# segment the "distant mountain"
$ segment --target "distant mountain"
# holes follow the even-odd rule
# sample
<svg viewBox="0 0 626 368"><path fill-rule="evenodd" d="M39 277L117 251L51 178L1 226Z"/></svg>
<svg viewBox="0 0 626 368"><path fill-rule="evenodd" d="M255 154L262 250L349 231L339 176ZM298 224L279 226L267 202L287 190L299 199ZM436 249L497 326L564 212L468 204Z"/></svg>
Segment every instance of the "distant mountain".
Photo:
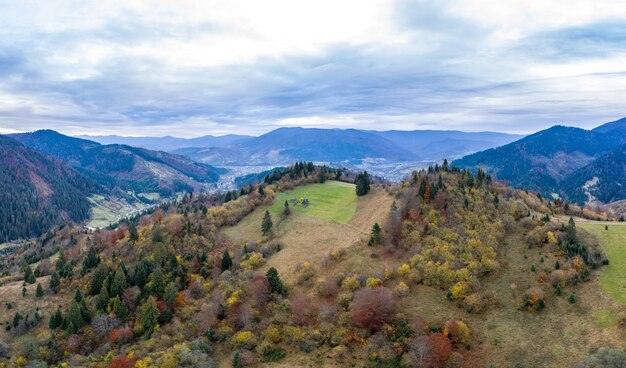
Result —
<svg viewBox="0 0 626 368"><path fill-rule="evenodd" d="M223 147L254 138L253 136L239 135L231 135L215 136L208 135L200 137L187 139L168 136L162 137L129 137L113 135L103 136L92 136L84 135L78 137L104 144L120 144L149 149L154 150L158 150L170 152L179 149L194 147L208 148L209 147Z"/></svg>
<svg viewBox="0 0 626 368"><path fill-rule="evenodd" d="M41 130L31 133L13 134L11 137L45 154L56 158L70 165L83 174L109 188L118 187L125 191L131 190L137 193L144 192L157 192L164 196L168 196L178 191L198 189L202 188L208 183L214 183L225 170L192 161L182 156L119 144L103 145L92 141L66 136L51 130Z"/></svg>
<svg viewBox="0 0 626 368"><path fill-rule="evenodd" d="M417 155L425 160L439 160L443 158L449 158L461 156L470 153L504 145L525 137L520 135L490 132L472 132L450 131L424 130L404 131L392 130L390 131L374 131L374 133L397 144L401 147Z"/></svg>
<svg viewBox="0 0 626 368"><path fill-rule="evenodd" d="M586 201L596 199L604 203L608 203L620 200L626 199L626 145L624 145L609 153L598 158L588 165L575 171L562 182L562 190L568 194L570 200L579 203L583 203Z"/></svg>
<svg viewBox="0 0 626 368"><path fill-rule="evenodd" d="M468 153L509 143L523 136L490 132L468 133L456 131L370 131L351 129L285 128L280 128L257 137L240 140L228 145L212 147L187 147L173 151L198 161L218 165L285 165L299 160L348 164L358 164L366 159L380 160L386 163L415 162L426 160L438 160L448 157L458 157Z"/></svg>
<svg viewBox="0 0 626 368"><path fill-rule="evenodd" d="M596 190L597 197L602 201L626 198L616 187L621 186L620 175L611 171L620 169L623 157L620 147L626 142L626 130L623 130L626 118L618 121L605 124L591 131L572 127L554 126L504 146L472 154L453 162L454 165L476 169L480 167L495 175L498 179L510 181L514 186L540 191L545 194L557 193L574 202L584 203L587 197L582 186L594 176L601 178L600 184L608 191L603 196Z"/></svg>
<svg viewBox="0 0 626 368"><path fill-rule="evenodd" d="M57 160L47 157L36 151L9 137L0 135L0 243L8 240L39 235L60 222L70 220L78 222L87 218L90 213L90 205L87 199L88 195L100 191L99 186L92 180L73 170Z"/></svg>
<svg viewBox="0 0 626 368"><path fill-rule="evenodd" d="M607 133L612 131L621 130L623 131L626 130L626 117L615 121L604 124L593 129L593 131L599 132L602 133Z"/></svg>

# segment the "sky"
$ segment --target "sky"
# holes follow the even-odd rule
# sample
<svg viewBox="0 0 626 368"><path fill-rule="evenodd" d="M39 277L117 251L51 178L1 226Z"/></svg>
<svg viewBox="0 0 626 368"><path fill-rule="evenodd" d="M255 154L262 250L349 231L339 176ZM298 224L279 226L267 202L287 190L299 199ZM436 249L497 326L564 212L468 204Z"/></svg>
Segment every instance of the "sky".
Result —
<svg viewBox="0 0 626 368"><path fill-rule="evenodd" d="M52 129L68 134L193 137L210 134L259 134L284 126L374 129L447 129L531 133L558 123L588 128L626 116L626 3L622 0L430 0L420 1L398 0L219 0L179 1L0 0L0 133Z"/></svg>

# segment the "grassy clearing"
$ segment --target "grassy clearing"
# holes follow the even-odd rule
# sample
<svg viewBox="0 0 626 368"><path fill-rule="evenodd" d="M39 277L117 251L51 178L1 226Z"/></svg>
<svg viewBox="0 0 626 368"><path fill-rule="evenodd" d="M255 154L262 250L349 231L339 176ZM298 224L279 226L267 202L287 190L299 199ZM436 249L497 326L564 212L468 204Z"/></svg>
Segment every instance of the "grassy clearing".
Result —
<svg viewBox="0 0 626 368"><path fill-rule="evenodd" d="M139 202L131 205L128 202L121 200L108 199L99 195L94 195L89 198L92 205L90 220L87 225L93 227L105 227L132 213L146 208L148 206Z"/></svg>
<svg viewBox="0 0 626 368"><path fill-rule="evenodd" d="M355 214L357 205L357 198L353 184L333 181L330 181L323 184L314 184L298 187L293 190L279 193L275 202L270 209L271 214L279 215L282 211L285 200L304 198L308 199L310 203L305 207L298 204L290 204L292 211L325 220L332 221L342 224L348 223Z"/></svg>
<svg viewBox="0 0 626 368"><path fill-rule="evenodd" d="M610 262L608 266L603 266L599 279L600 284L604 290L620 303L626 305L626 225L620 224L608 224L579 223L578 225L598 238ZM608 230L605 230L605 226L608 226Z"/></svg>

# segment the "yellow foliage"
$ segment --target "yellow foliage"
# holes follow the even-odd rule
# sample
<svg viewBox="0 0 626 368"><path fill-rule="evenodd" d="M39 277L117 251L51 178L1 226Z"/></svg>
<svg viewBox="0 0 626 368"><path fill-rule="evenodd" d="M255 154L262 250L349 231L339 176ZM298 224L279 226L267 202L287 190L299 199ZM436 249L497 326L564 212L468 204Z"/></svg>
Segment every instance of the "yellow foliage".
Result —
<svg viewBox="0 0 626 368"><path fill-rule="evenodd" d="M460 321L456 321L450 320L445 323L443 330L444 335L450 338L453 342L462 343L464 344L468 342L470 334L470 331L468 327L464 322Z"/></svg>
<svg viewBox="0 0 626 368"><path fill-rule="evenodd" d="M383 281L377 278L371 277L366 280L366 286L371 288L375 288L383 285Z"/></svg>
<svg viewBox="0 0 626 368"><path fill-rule="evenodd" d="M395 294L400 297L402 297L408 295L410 291L409 287L403 282L400 282L396 287L394 290Z"/></svg>
<svg viewBox="0 0 626 368"><path fill-rule="evenodd" d="M342 289L347 290L353 291L359 288L359 281L357 277L358 276L351 276L344 279L341 285Z"/></svg>
<svg viewBox="0 0 626 368"><path fill-rule="evenodd" d="M144 358L139 360L135 363L134 368L148 368L153 366L153 362L151 358L150 357L146 357Z"/></svg>
<svg viewBox="0 0 626 368"><path fill-rule="evenodd" d="M240 291L238 290L236 291L234 291L228 299L226 303L230 306L239 301L240 299Z"/></svg>
<svg viewBox="0 0 626 368"><path fill-rule="evenodd" d="M392 269L390 269L386 268L384 271L384 279L387 280L391 279L393 277L394 273Z"/></svg>
<svg viewBox="0 0 626 368"><path fill-rule="evenodd" d="M585 265L583 259L579 256L575 256L572 260L571 262L572 266L579 274L583 272L585 267Z"/></svg>
<svg viewBox="0 0 626 368"><path fill-rule="evenodd" d="M552 231L548 231L547 234L547 239L549 244L552 245L556 245L557 243L557 239L555 235Z"/></svg>
<svg viewBox="0 0 626 368"><path fill-rule="evenodd" d="M399 276L404 277L408 275L411 270L411 269L410 265L406 264L402 264L398 269L398 275L401 275Z"/></svg>
<svg viewBox="0 0 626 368"><path fill-rule="evenodd" d="M468 295L468 294L471 290L471 289L470 285L466 282L464 281L460 281L453 285L450 289L451 295L453 299L461 299Z"/></svg>
<svg viewBox="0 0 626 368"><path fill-rule="evenodd" d="M280 342L282 339L282 335L278 327L274 325L269 325L265 331L265 337L270 341L275 344Z"/></svg>
<svg viewBox="0 0 626 368"><path fill-rule="evenodd" d="M234 346L238 348L241 347L254 347L257 343L257 337L250 331L242 331L235 334L232 339L233 343Z"/></svg>
<svg viewBox="0 0 626 368"><path fill-rule="evenodd" d="M260 266L264 261L263 255L261 253L257 252L252 252L249 256L247 260L241 262L241 267L245 269L254 269Z"/></svg>

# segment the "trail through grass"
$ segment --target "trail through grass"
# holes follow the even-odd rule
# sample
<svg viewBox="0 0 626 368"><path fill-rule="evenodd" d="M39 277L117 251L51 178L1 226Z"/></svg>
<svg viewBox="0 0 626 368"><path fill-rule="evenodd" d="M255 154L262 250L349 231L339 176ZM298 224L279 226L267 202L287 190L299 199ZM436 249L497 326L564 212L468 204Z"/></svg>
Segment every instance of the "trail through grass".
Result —
<svg viewBox="0 0 626 368"><path fill-rule="evenodd" d="M354 185L346 183L333 181L329 181L322 184L314 184L298 187L293 190L279 193L274 203L269 210L272 214L277 215L282 212L285 200L305 198L309 200L308 206L290 203L290 209L295 212L322 219L336 222L341 224L345 224L349 222L355 214L357 205L357 197L355 191Z"/></svg>
<svg viewBox="0 0 626 368"><path fill-rule="evenodd" d="M580 223L577 225L596 236L600 242L609 260L609 265L603 267L599 279L600 283L603 289L613 297L614 299L622 304L626 305L626 225L620 224L596 224ZM605 226L608 226L608 230L605 230Z"/></svg>

